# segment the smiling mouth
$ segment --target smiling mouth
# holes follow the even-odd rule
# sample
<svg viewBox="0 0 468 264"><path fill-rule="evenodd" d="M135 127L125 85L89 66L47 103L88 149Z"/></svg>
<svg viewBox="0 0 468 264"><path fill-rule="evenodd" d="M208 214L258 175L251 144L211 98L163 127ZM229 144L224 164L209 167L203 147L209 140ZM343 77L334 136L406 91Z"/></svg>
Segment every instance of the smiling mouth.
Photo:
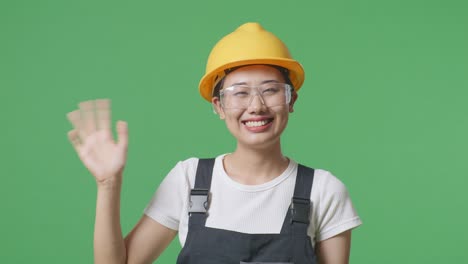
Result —
<svg viewBox="0 0 468 264"><path fill-rule="evenodd" d="M273 118L269 119L267 119L259 121L244 121L243 123L248 127L259 127L264 126L272 122L273 120Z"/></svg>

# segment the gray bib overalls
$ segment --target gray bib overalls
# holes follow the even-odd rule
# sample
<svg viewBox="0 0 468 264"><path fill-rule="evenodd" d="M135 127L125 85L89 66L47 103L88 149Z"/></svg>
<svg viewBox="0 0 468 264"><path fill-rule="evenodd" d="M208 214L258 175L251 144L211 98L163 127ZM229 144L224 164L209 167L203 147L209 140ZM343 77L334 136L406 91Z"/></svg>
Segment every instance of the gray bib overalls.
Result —
<svg viewBox="0 0 468 264"><path fill-rule="evenodd" d="M241 264L245 263L282 264L316 264L317 262L314 250L311 244L311 238L306 234L309 223L309 216L312 208L310 197L315 170L298 164L298 169L294 193L290 207L284 220L281 232L277 234L249 234L207 227L205 225L209 201L208 196L211 183L214 159L200 159L196 173L195 186L191 191L189 214L189 227L186 242L178 257L177 264Z"/></svg>

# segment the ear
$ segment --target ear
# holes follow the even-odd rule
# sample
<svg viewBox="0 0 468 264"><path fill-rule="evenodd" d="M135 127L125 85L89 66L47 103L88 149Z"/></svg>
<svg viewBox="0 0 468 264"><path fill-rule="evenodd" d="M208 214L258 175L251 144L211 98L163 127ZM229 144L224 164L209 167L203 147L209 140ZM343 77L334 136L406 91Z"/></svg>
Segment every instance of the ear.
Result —
<svg viewBox="0 0 468 264"><path fill-rule="evenodd" d="M290 113L294 112L294 105L296 101L298 98L298 94L294 91L291 96L291 101L289 105L289 111Z"/></svg>
<svg viewBox="0 0 468 264"><path fill-rule="evenodd" d="M215 112L219 115L220 119L224 120L225 118L225 114L220 102L219 97L213 97L212 100L212 105Z"/></svg>

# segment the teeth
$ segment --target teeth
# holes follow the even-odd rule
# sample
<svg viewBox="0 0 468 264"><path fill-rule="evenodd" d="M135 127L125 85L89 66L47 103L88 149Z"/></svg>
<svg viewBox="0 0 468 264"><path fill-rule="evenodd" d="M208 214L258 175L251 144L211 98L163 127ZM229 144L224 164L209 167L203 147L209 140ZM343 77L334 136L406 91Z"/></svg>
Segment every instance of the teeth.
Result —
<svg viewBox="0 0 468 264"><path fill-rule="evenodd" d="M257 127L262 126L270 122L268 121L270 120L263 120L261 121L248 121L244 124L246 124L246 126L251 127Z"/></svg>

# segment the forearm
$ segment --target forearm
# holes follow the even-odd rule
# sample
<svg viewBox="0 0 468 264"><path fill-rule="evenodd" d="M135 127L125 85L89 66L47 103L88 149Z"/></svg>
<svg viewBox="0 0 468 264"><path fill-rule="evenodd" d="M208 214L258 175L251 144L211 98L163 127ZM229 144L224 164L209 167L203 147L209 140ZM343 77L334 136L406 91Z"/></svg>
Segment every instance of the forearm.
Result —
<svg viewBox="0 0 468 264"><path fill-rule="evenodd" d="M116 182L111 184L102 185L98 185L96 208L96 212L94 236L94 259L95 263L113 263L113 264L126 262L126 251L120 223L120 206L121 184L121 179Z"/></svg>

